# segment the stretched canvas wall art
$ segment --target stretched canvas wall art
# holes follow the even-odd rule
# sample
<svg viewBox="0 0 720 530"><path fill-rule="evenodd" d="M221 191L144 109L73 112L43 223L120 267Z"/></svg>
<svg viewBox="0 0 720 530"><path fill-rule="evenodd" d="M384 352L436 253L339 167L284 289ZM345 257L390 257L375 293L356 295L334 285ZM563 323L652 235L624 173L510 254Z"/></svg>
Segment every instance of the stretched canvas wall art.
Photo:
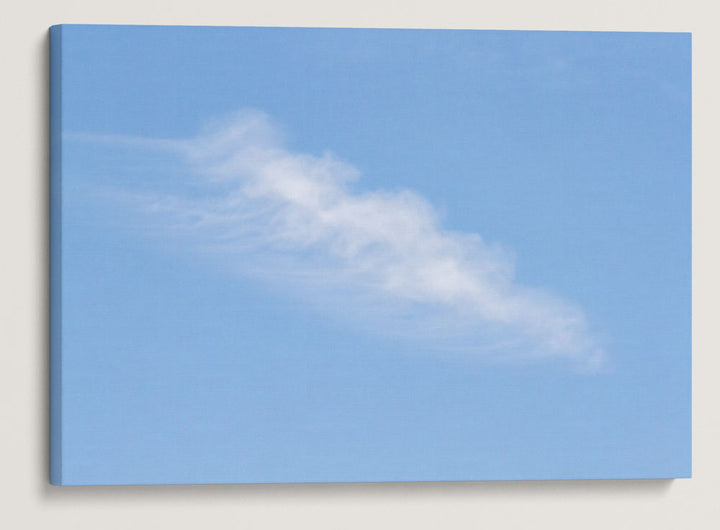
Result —
<svg viewBox="0 0 720 530"><path fill-rule="evenodd" d="M208 483L434 481L690 477L691 462L691 35L654 33L60 25L51 28L51 483L62 485Z"/></svg>

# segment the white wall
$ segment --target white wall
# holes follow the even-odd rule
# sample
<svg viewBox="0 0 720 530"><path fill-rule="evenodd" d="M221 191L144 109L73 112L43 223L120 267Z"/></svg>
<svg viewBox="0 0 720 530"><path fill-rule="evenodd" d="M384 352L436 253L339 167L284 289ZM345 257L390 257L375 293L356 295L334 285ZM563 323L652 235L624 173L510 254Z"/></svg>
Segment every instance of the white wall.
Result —
<svg viewBox="0 0 720 530"><path fill-rule="evenodd" d="M486 8L476 1L370 0L348 2L273 0L250 1L194 0L128 0L104 3L90 0L29 0L23 3L7 1L0 12L0 71L2 75L0 106L2 170L0 174L0 375L0 525L7 528L112 529L169 527L306 528L443 528L472 527L503 528L720 528L720 386L715 383L718 371L720 312L714 303L720 296L715 271L720 270L718 196L720 136L716 127L720 117L719 31L720 14L711 1L615 0L584 2L578 0L506 1ZM674 481L608 481L423 484L390 484L56 488L47 483L47 68L47 27L56 23L118 23L216 25L272 25L536 29L693 31L694 57L694 479Z"/></svg>

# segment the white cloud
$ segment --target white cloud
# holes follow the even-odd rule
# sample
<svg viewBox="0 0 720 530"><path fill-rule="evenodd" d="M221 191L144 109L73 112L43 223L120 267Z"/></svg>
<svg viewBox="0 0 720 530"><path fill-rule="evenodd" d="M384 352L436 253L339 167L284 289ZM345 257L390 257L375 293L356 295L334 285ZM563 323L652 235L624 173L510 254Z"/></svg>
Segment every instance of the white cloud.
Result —
<svg viewBox="0 0 720 530"><path fill-rule="evenodd" d="M344 313L347 319L355 319L381 333L393 332L451 352L500 359L565 358L587 368L598 366L604 354L591 334L581 309L547 292L516 284L511 257L500 248L486 244L479 235L443 230L430 202L410 190L355 191L352 184L360 177L358 169L328 153L318 156L291 152L285 148L279 130L263 112L246 110L213 125L191 140L147 140L146 147L176 150L185 156L206 190L200 195L154 197L145 204L195 242L196 248L215 253L232 269L264 278L268 283L290 288L334 313ZM126 145L141 143L124 138Z"/></svg>

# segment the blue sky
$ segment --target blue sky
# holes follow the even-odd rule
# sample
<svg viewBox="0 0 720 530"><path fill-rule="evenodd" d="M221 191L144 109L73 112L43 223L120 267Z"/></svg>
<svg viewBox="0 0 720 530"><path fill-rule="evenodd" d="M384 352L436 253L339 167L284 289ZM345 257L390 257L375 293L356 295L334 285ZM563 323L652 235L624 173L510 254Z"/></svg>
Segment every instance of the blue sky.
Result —
<svg viewBox="0 0 720 530"><path fill-rule="evenodd" d="M137 483L632 478L689 476L690 468L690 35L624 33L67 26L63 27L63 480L67 483Z"/></svg>

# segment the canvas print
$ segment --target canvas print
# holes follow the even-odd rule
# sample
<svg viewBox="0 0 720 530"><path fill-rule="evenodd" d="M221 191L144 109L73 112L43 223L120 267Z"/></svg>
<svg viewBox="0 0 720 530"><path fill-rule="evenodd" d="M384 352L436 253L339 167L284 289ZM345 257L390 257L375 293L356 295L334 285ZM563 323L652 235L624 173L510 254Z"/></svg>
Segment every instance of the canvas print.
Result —
<svg viewBox="0 0 720 530"><path fill-rule="evenodd" d="M51 483L62 485L129 484L527 480L690 477L691 462L691 35L667 33L60 25L51 28Z"/></svg>

